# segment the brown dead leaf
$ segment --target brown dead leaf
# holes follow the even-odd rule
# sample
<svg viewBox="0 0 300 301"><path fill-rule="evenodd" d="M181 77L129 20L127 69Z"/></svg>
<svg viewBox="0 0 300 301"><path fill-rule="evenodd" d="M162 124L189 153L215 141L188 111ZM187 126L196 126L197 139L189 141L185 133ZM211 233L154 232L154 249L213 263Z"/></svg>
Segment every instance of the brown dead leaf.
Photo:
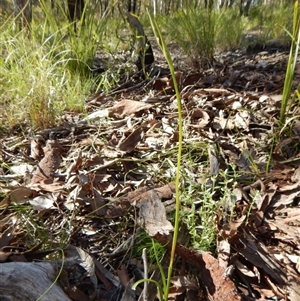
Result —
<svg viewBox="0 0 300 301"><path fill-rule="evenodd" d="M242 242L245 248L239 249L239 253L243 255L243 257L253 264L253 265L262 269L275 280L277 284L281 285L285 285L287 283L287 279L284 271L282 266L276 261L275 257L273 257L263 245L263 244L256 241L248 234L244 230L244 234L246 238Z"/></svg>
<svg viewBox="0 0 300 301"><path fill-rule="evenodd" d="M245 215L236 220L231 221L223 226L219 233L219 236L223 238L230 238L236 235L238 229L243 223L246 217Z"/></svg>
<svg viewBox="0 0 300 301"><path fill-rule="evenodd" d="M172 90L174 89L174 85L173 80L171 75L161 78L157 78L154 82L152 86L153 89L157 91L162 91L162 90L166 92L167 91ZM180 71L176 71L175 74L176 81L180 91L182 84L182 78L183 72Z"/></svg>
<svg viewBox="0 0 300 301"><path fill-rule="evenodd" d="M152 107L152 105L143 102L135 101L127 99L124 99L119 102L114 106L109 109L109 116L112 117L123 118L127 116L129 116L135 113L148 109Z"/></svg>
<svg viewBox="0 0 300 301"><path fill-rule="evenodd" d="M186 289L194 290L198 290L199 288L199 286L195 280L191 279L186 276L173 276L175 277L171 277L171 283L175 286L179 288L182 287Z"/></svg>
<svg viewBox="0 0 300 301"><path fill-rule="evenodd" d="M191 114L191 118L195 123L189 125L190 127L197 128L201 129L208 125L210 121L210 117L208 113L205 110L197 108L197 109L192 110Z"/></svg>
<svg viewBox="0 0 300 301"><path fill-rule="evenodd" d="M92 209L93 214L95 214L99 216L105 216L107 211L107 208L105 208L105 199L99 196L98 197L94 197L94 198L90 200L90 202Z"/></svg>
<svg viewBox="0 0 300 301"><path fill-rule="evenodd" d="M292 243L295 243L297 246L300 242L300 237L299 228L294 226L290 226L287 221L283 218L277 217L274 221L270 222L271 221L266 221L266 224L272 226L270 225L277 227L278 231L274 234L275 238ZM282 235L284 233L287 235Z"/></svg>
<svg viewBox="0 0 300 301"><path fill-rule="evenodd" d="M221 240L218 244L218 260L220 267L224 268L224 270L227 269L230 258L230 252L231 248L229 243L227 239L223 239L225 240Z"/></svg>
<svg viewBox="0 0 300 301"><path fill-rule="evenodd" d="M199 73L193 73L195 74L190 74L188 75L183 79L182 86L187 86L196 84L201 78L202 76L203 78L203 74Z"/></svg>
<svg viewBox="0 0 300 301"><path fill-rule="evenodd" d="M268 188L262 196L261 199L256 202L257 208L260 211L265 212L266 209L269 205L272 199L276 193L277 189L278 188L276 184L272 183L271 183Z"/></svg>
<svg viewBox="0 0 300 301"><path fill-rule="evenodd" d="M160 91L164 89L169 86L170 80L167 76L165 77L163 77L155 79L154 83L153 81L152 89L157 90L155 91Z"/></svg>
<svg viewBox="0 0 300 301"><path fill-rule="evenodd" d="M109 290L112 288L112 285L116 286L114 287L119 287L121 284L118 278L104 267L99 261L95 259L94 261L96 270L96 273L98 277L103 283L108 291Z"/></svg>
<svg viewBox="0 0 300 301"><path fill-rule="evenodd" d="M132 203L136 203L144 199L149 197L148 194L150 193L150 189L146 187L142 187L134 191L130 192L129 192L125 199ZM160 199L171 199L175 191L175 188L174 183L171 182L161 187L153 188L158 195Z"/></svg>
<svg viewBox="0 0 300 301"><path fill-rule="evenodd" d="M66 172L67 173L66 180L68 180L69 179L72 172L77 172L81 166L82 164L82 152L80 149L76 158L72 164L70 165Z"/></svg>
<svg viewBox="0 0 300 301"><path fill-rule="evenodd" d="M135 292L132 288L133 283L133 279L130 279L128 272L125 266L121 264L121 268L117 270L117 273L120 280L125 289L124 294L123 292L122 300L131 301L135 301Z"/></svg>
<svg viewBox="0 0 300 301"><path fill-rule="evenodd" d="M168 300L176 300L175 298L178 296L183 294L186 290L186 288L185 287L175 286L170 286L168 297Z"/></svg>
<svg viewBox="0 0 300 301"><path fill-rule="evenodd" d="M245 265L241 263L238 259L235 259L234 262L235 267L243 274L246 276L251 277L255 277L258 276Z"/></svg>
<svg viewBox="0 0 300 301"><path fill-rule="evenodd" d="M289 184L283 187L284 191L285 192L277 191L276 193L273 197L267 209L274 208L280 208L280 207L289 205L293 203L296 197L297 198L299 196L300 190L300 186L295 189L289 190L288 189Z"/></svg>
<svg viewBox="0 0 300 301"><path fill-rule="evenodd" d="M207 293L209 297L209 300L220 301L242 301L241 297L237 293L234 283L230 279L226 277L226 273L225 269L220 266L217 259L213 257L209 252L203 252L199 253L192 249L186 247L180 244L177 244L175 253L191 264L195 267L199 269L199 276L207 290ZM154 238L169 249L171 249L172 245L171 238L163 234L157 233Z"/></svg>
<svg viewBox="0 0 300 301"><path fill-rule="evenodd" d="M128 137L119 144L118 148L122 151L129 153L133 151L139 142L143 139L144 133L142 127L139 127L133 131Z"/></svg>
<svg viewBox="0 0 300 301"><path fill-rule="evenodd" d="M103 272L99 269L98 264L101 264L95 260L94 263L95 261L95 272L98 278L104 285L106 289L107 290L111 290L112 286L112 284ZM105 270L104 266L103 269Z"/></svg>
<svg viewBox="0 0 300 301"><path fill-rule="evenodd" d="M10 242L15 238L14 236L17 225L18 218L15 216L13 216L9 218L9 220L0 228L4 228L7 227L5 230L1 229L0 236L0 249L1 249L6 246L9 246Z"/></svg>
<svg viewBox="0 0 300 301"><path fill-rule="evenodd" d="M78 204L78 197L82 191L82 187L81 185L77 185L68 195L66 201L64 202L64 206L69 210L71 211L75 209L75 208Z"/></svg>
<svg viewBox="0 0 300 301"><path fill-rule="evenodd" d="M23 204L27 202L28 202L28 200L36 196L37 194L37 192L36 191L26 187L19 187L11 191L11 192L0 204L0 206L7 205L5 204L10 204L11 202L19 204Z"/></svg>
<svg viewBox="0 0 300 301"><path fill-rule="evenodd" d="M41 190L44 192L58 192L64 189L65 187L65 183L58 180L60 179L56 178L53 180L46 180L37 184L30 185L36 190Z"/></svg>
<svg viewBox="0 0 300 301"><path fill-rule="evenodd" d="M11 254L10 252L6 252L0 251L0 263L6 262L8 258Z"/></svg>
<svg viewBox="0 0 300 301"><path fill-rule="evenodd" d="M130 280L130 278L127 270L125 266L123 265L121 265L120 269L117 270L117 272L119 279L121 283L124 287L127 285Z"/></svg>

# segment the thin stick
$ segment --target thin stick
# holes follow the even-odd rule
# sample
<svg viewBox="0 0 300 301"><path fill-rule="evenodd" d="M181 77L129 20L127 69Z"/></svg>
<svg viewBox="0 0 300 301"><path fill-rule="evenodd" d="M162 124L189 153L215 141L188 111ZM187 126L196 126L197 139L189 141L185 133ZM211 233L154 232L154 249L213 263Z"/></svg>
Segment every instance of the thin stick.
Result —
<svg viewBox="0 0 300 301"><path fill-rule="evenodd" d="M144 268L144 278L147 279L148 277L148 268L147 257L146 248L144 248L142 252L142 257ZM143 300L146 301L148 300L148 283L146 280L144 283L143 296Z"/></svg>

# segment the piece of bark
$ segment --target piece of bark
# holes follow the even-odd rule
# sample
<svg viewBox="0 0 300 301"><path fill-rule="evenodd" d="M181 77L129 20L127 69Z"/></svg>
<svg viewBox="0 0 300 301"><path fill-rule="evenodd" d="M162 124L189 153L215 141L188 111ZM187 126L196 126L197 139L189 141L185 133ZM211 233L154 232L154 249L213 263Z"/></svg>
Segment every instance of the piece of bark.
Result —
<svg viewBox="0 0 300 301"><path fill-rule="evenodd" d="M31 184L39 183L46 180L53 180L55 172L59 168L61 161L60 153L62 148L57 141L53 140L48 140L46 145L43 149L44 153L44 157L43 158L39 163L31 181Z"/></svg>

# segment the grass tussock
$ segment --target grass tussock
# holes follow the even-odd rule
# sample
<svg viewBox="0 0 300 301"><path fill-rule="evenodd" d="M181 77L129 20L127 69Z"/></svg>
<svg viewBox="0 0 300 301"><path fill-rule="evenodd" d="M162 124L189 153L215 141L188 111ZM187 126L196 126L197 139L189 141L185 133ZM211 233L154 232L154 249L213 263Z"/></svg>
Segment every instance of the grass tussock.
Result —
<svg viewBox="0 0 300 301"><path fill-rule="evenodd" d="M10 17L1 24L0 44L3 56L0 62L0 74L1 88L0 105L4 110L3 122L10 126L24 122L34 128L46 128L54 125L60 118L65 110L79 112L83 110L84 99L91 91L95 81L91 75L91 69L94 57L102 36L104 20L95 16L90 6L88 15L84 9L85 20L77 21L77 29L75 33L73 24L69 23L62 7L57 4L57 16L53 15L46 3L42 2L41 7L35 8L34 14L41 17L32 21L30 33L25 29L20 31L16 30L14 18Z"/></svg>
<svg viewBox="0 0 300 301"><path fill-rule="evenodd" d="M203 67L212 63L215 48L216 20L217 15L215 11L199 9L191 9L189 10L184 10L176 12L172 16L168 16L162 19L164 27L170 38L178 43L178 44L190 58L191 65Z"/></svg>
<svg viewBox="0 0 300 301"><path fill-rule="evenodd" d="M248 17L241 16L237 6L230 9L212 10L202 8L184 9L174 12L170 15L161 15L156 18L168 40L174 42L179 45L190 59L191 66L204 68L212 66L215 51L226 50L234 50L240 47L246 46L243 37L249 33L255 33L257 36L255 43L265 44L271 40L282 40L282 43L286 43L290 40L285 30L291 30L292 26L292 18L293 6L280 4L276 2L275 4L261 5L251 5Z"/></svg>

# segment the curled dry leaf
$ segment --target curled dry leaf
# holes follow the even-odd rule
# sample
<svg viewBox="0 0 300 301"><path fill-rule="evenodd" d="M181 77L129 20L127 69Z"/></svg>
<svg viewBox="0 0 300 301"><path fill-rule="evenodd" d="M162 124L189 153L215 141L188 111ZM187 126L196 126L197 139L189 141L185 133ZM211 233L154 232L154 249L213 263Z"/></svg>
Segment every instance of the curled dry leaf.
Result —
<svg viewBox="0 0 300 301"><path fill-rule="evenodd" d="M193 110L190 117L195 123L189 125L190 127L197 128L201 129L206 127L209 123L210 121L210 117L208 113L204 110L198 108Z"/></svg>
<svg viewBox="0 0 300 301"><path fill-rule="evenodd" d="M54 174L60 166L61 159L60 157L61 147L57 141L53 140L48 140L46 145L43 149L44 153L44 157L39 163L31 181L31 184L35 184L46 180L53 180L54 176Z"/></svg>
<svg viewBox="0 0 300 301"><path fill-rule="evenodd" d="M152 87L154 90L167 92L168 91L174 90L174 83L172 78L171 75L161 78L157 78L153 83ZM183 72L179 71L176 71L175 73L175 77L179 90L181 90Z"/></svg>
<svg viewBox="0 0 300 301"><path fill-rule="evenodd" d="M66 172L67 174L66 179L67 181L70 177L72 172L77 172L81 166L82 164L82 153L81 149L78 153L78 154L75 160L74 161L69 167Z"/></svg>
<svg viewBox="0 0 300 301"><path fill-rule="evenodd" d="M220 267L224 268L225 270L228 266L228 265L230 257L230 244L226 238L225 240L221 240L218 245L218 260Z"/></svg>
<svg viewBox="0 0 300 301"><path fill-rule="evenodd" d="M3 224L1 225L0 232L0 249L1 249L6 246L9 246L10 242L14 239L15 239L14 235L17 227L17 223L18 219L16 216L11 216L4 224L4 221L2 221ZM3 252L1 257L0 255L0 262L4 262L5 261L7 257L6 257Z"/></svg>
<svg viewBox="0 0 300 301"><path fill-rule="evenodd" d="M237 232L238 229L243 223L246 218L246 216L245 215L240 218L236 220L230 222L224 225L220 231L219 236L223 238L230 238L234 236Z"/></svg>

